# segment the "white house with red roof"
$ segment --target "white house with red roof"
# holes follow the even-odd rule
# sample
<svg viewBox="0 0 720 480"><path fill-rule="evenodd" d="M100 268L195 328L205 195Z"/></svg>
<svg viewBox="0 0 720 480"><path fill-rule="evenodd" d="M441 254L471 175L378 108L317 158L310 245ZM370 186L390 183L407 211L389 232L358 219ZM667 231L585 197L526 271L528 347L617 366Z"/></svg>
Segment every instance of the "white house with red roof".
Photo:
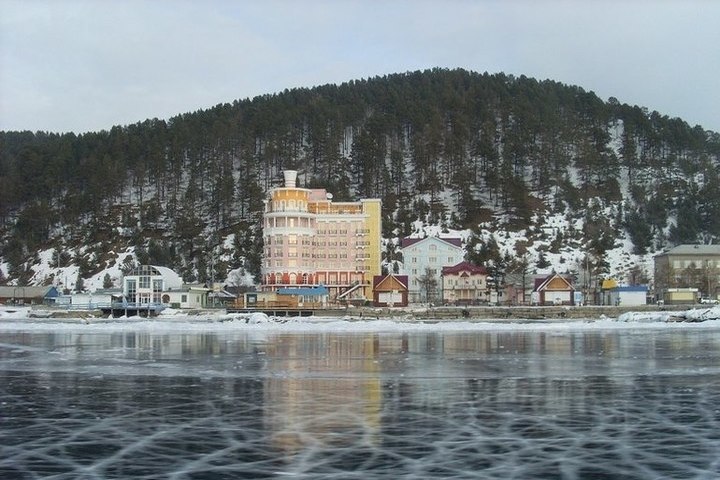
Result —
<svg viewBox="0 0 720 480"><path fill-rule="evenodd" d="M443 267L441 274L442 280L443 303L454 305L465 305L485 303L489 302L489 292L487 282L489 274L485 267L472 264L466 261L464 261L452 266Z"/></svg>
<svg viewBox="0 0 720 480"><path fill-rule="evenodd" d="M403 258L403 267L400 273L408 276L409 303L431 302L442 302L442 281L441 274L443 267L456 265L464 260L464 251L460 238L425 237L427 238L402 238L400 250Z"/></svg>

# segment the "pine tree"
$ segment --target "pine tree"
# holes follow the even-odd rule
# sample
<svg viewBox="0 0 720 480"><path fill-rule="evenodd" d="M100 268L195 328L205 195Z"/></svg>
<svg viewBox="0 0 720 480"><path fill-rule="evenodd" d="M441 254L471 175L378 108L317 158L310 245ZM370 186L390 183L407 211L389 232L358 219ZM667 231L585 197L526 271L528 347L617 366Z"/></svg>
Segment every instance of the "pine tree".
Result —
<svg viewBox="0 0 720 480"><path fill-rule="evenodd" d="M85 288L84 285L84 281L81 275L78 273L75 284L75 291L78 292L83 292Z"/></svg>
<svg viewBox="0 0 720 480"><path fill-rule="evenodd" d="M536 267L539 269L543 269L547 268L551 266L551 264L547 259L544 252L540 252L538 256L538 259L536 263Z"/></svg>

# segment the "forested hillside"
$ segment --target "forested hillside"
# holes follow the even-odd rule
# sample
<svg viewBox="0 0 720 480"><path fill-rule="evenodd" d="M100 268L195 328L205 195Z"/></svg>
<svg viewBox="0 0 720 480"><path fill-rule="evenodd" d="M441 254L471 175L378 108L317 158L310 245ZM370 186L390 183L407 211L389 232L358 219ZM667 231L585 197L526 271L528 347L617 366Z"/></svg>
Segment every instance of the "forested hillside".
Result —
<svg viewBox="0 0 720 480"><path fill-rule="evenodd" d="M1 281L53 281L33 277L32 267L42 261L38 252L53 251L53 266L76 265L81 279L107 268L131 247L135 254L125 267L135 262L161 264L178 270L187 281L224 280L231 269L242 268L257 275L262 251L259 218L266 190L280 183L282 169L299 169L301 186L328 188L337 200L376 197L383 199L385 238L392 239L415 232L418 220L448 229L469 229L469 258L507 268L518 260L506 251L502 256L487 231L523 232L525 240L514 249L518 258L525 254L525 246L544 239L548 255L571 244L586 251L596 274L609 269L605 252L615 247L618 237L631 239L633 253L640 254L677 243L714 241L720 238L720 135L612 98L606 102L579 87L521 77L436 69L285 92L233 102L163 120L151 120L83 135L0 131L0 195ZM570 228L547 230L545 220L550 215L565 217ZM544 261L543 248L528 260L535 265ZM388 260L398 259L389 241Z"/></svg>

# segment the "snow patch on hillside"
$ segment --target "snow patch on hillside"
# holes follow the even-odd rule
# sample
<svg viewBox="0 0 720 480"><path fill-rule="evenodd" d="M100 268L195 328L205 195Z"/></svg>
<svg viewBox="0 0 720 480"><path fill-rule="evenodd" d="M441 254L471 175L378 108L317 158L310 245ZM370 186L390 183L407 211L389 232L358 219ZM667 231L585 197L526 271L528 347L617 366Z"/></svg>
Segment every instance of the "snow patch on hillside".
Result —
<svg viewBox="0 0 720 480"><path fill-rule="evenodd" d="M584 223L583 218L571 218L565 213L546 212L543 216L534 215L530 228L517 231L510 231L496 228L492 223L483 224L480 229L479 238L486 243L494 240L497 244L501 254L513 257L519 256L518 245L522 245L531 264L537 263L542 253L550 265L545 268L538 268L536 273L541 275L553 273L572 274L584 278L586 269L587 252L583 245L573 242L563 241L564 246L556 253L550 252L549 248L558 235L566 236L583 231ZM617 238L614 248L606 251L604 258L608 265L608 270L601 278L611 278L623 283L630 283L633 270L638 270L652 282L654 270L653 257L661 252L650 252L644 255L632 254L634 246L629 238L621 231L621 236ZM438 237L443 238L461 238L464 245L473 233L470 229L458 230L436 225L428 225L419 220L412 223L412 232L410 238ZM606 207L602 215L613 216L612 207ZM528 234L528 230L542 232L542 236ZM594 284L599 278L586 279Z"/></svg>

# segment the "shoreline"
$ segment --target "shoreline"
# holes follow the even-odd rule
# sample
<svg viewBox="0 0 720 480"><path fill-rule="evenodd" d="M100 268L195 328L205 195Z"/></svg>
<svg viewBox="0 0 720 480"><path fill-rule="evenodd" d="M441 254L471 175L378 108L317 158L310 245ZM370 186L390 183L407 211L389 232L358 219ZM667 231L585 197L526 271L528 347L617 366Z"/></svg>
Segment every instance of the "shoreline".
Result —
<svg viewBox="0 0 720 480"><path fill-rule="evenodd" d="M709 319L717 316L707 314L711 312L720 314L720 310L698 305L671 305L667 306L644 305L638 306L498 306L443 307L418 306L386 308L378 307L355 307L318 310L310 317L274 317L280 321L286 321L302 319L308 321L324 321L332 319L355 321L388 320L403 322L436 323L461 321L469 323L491 321L499 323L562 323L584 319L588 320L614 318L629 315L644 317L664 317L671 321L699 321L688 319L696 318ZM252 315L252 313L239 314L229 313L224 308L208 309L176 310L167 309L166 313L153 317L129 317L109 318L98 310L64 310L41 306L29 307L17 307L1 306L0 311L0 319L22 318L41 321L64 321L74 320L79 322L118 321L141 318L151 320L169 321L193 319L209 321L226 321L239 315Z"/></svg>
<svg viewBox="0 0 720 480"><path fill-rule="evenodd" d="M704 308L697 305L672 305L668 306L646 305L638 306L491 306L447 307L446 306L430 307L416 306L390 308L376 307L359 307L333 311L333 316L345 316L360 317L364 319L381 318L413 317L418 320L461 320L466 321L491 319L495 320L566 321L574 319L601 318L616 318L624 314L632 313L664 315L673 312L684 312L696 308ZM329 316L324 313L315 316Z"/></svg>

